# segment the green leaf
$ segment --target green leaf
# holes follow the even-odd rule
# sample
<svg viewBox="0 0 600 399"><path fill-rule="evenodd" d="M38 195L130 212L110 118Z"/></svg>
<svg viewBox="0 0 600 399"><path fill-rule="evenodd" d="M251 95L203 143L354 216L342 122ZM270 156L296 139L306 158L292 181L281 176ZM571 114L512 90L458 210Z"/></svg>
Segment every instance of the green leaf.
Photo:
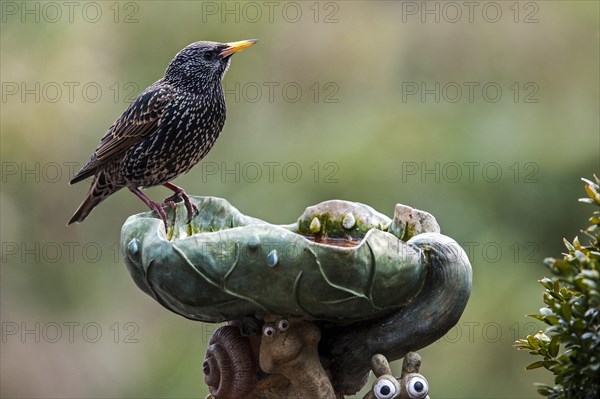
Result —
<svg viewBox="0 0 600 399"><path fill-rule="evenodd" d="M586 324L584 320L580 319L576 319L572 325L573 329L579 332L585 330L586 326Z"/></svg>
<svg viewBox="0 0 600 399"><path fill-rule="evenodd" d="M526 368L526 370L531 370L539 368L544 366L544 361L536 361L536 362L529 364Z"/></svg>
<svg viewBox="0 0 600 399"><path fill-rule="evenodd" d="M545 316L538 314L530 314L526 316L532 318L533 318L540 321L545 322Z"/></svg>
<svg viewBox="0 0 600 399"><path fill-rule="evenodd" d="M557 280L555 280L553 286L553 291L550 291L551 295L553 293L551 292L558 293L559 293L560 289L560 282Z"/></svg>
<svg viewBox="0 0 600 399"><path fill-rule="evenodd" d="M545 277L542 279L537 281L543 286L543 287L550 290L553 286L553 281L549 278Z"/></svg>
<svg viewBox="0 0 600 399"><path fill-rule="evenodd" d="M564 318L568 321L570 320L572 315L571 312L571 308L569 304L570 303L564 302L561 305L561 311Z"/></svg>
<svg viewBox="0 0 600 399"><path fill-rule="evenodd" d="M552 371L552 370L558 368L556 367L561 365L555 360L544 360L543 362L545 368Z"/></svg>
<svg viewBox="0 0 600 399"><path fill-rule="evenodd" d="M587 260L587 256L582 252L580 250L576 250L575 253L575 257L581 262L583 262Z"/></svg>
<svg viewBox="0 0 600 399"><path fill-rule="evenodd" d="M525 370L529 370L538 369L541 367L544 367L544 363L541 359L539 362L534 362L529 365L530 366L525 367Z"/></svg>
<svg viewBox="0 0 600 399"><path fill-rule="evenodd" d="M596 184L594 182L586 178L581 178L581 182L582 181L587 184L585 185L588 186L586 185L593 186Z"/></svg>
<svg viewBox="0 0 600 399"><path fill-rule="evenodd" d="M556 335L557 336L552 337L549 347L549 353L552 357L556 357L558 354L560 346L560 336Z"/></svg>
<svg viewBox="0 0 600 399"><path fill-rule="evenodd" d="M595 201L599 201L600 199L600 195L596 190L595 184L591 183L593 184L588 183L585 187L585 191L586 191L589 197Z"/></svg>
<svg viewBox="0 0 600 399"><path fill-rule="evenodd" d="M540 348L540 344L537 339L533 336L532 335L528 335L526 338L529 344L529 347L532 349L537 350Z"/></svg>
<svg viewBox="0 0 600 399"><path fill-rule="evenodd" d="M561 295L557 292L558 290L554 291L548 291L549 294L553 297L560 301L564 300L563 299Z"/></svg>
<svg viewBox="0 0 600 399"><path fill-rule="evenodd" d="M548 396L552 391L551 387L546 385L541 385L537 387L537 391L540 395L544 396Z"/></svg>
<svg viewBox="0 0 600 399"><path fill-rule="evenodd" d="M566 248L571 252L575 250L575 248L569 241L564 238L563 237L563 242Z"/></svg>
<svg viewBox="0 0 600 399"><path fill-rule="evenodd" d="M559 324L559 318L554 316L546 316L543 321L549 325L552 326Z"/></svg>

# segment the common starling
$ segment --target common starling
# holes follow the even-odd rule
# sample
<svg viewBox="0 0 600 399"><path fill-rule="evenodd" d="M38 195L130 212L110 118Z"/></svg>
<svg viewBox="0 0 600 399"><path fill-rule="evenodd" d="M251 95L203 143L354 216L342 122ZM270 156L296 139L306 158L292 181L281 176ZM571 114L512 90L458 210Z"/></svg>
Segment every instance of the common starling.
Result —
<svg viewBox="0 0 600 399"><path fill-rule="evenodd" d="M221 81L230 64L231 55L255 44L257 40L222 43L202 41L190 44L178 53L169 64L163 77L144 90L107 131L89 160L69 183L73 184L94 175L92 184L84 200L68 223L82 222L97 204L125 186L135 194L163 220L166 230L167 226L166 214L162 206L172 206L176 199L182 198L187 209L189 222L197 210L183 189L169 182L178 176L187 172L209 152L223 128L226 117L226 108ZM175 194L165 199L164 203L157 203L149 199L140 189L163 184Z"/></svg>

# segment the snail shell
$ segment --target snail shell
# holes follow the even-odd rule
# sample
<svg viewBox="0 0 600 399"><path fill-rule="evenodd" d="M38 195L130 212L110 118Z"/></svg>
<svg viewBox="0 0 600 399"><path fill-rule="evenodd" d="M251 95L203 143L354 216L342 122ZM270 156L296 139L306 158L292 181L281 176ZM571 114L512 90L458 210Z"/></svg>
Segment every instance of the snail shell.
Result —
<svg viewBox="0 0 600 399"><path fill-rule="evenodd" d="M249 339L241 335L238 327L228 325L219 328L211 337L203 366L203 371L205 375L205 381L212 396L218 399L235 399L247 395L256 385L258 373L257 361L253 355Z"/></svg>

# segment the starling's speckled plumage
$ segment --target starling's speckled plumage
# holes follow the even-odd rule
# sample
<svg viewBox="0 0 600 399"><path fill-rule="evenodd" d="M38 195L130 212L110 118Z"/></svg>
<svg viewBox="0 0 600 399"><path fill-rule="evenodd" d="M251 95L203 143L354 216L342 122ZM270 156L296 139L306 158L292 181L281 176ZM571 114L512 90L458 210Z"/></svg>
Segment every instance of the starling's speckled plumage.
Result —
<svg viewBox="0 0 600 399"><path fill-rule="evenodd" d="M163 205L150 200L140 191L140 187L163 185L176 193L164 203L170 206L175 198L182 197L187 207L189 220L193 216L194 208L183 190L169 182L181 174L187 172L209 152L224 126L226 115L225 103L221 80L229 67L231 55L255 43L255 39L232 43L196 42L181 50L170 63L163 78L144 90L108 130L90 159L69 183L75 183L94 175L91 187L85 199L68 223L82 222L96 205L119 189L126 187L134 193L162 218L166 226L166 218Z"/></svg>

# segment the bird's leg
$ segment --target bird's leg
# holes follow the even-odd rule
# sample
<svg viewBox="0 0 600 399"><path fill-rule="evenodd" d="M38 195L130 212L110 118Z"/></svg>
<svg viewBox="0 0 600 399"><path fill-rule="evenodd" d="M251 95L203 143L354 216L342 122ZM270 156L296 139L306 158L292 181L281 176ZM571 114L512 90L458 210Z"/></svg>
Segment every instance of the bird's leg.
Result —
<svg viewBox="0 0 600 399"><path fill-rule="evenodd" d="M188 214L188 224L190 223L193 217L198 211L198 210L195 204L191 203L189 196L185 193L184 189L169 182L163 184L163 186L173 191L174 191L174 195L171 196L165 199L165 204L172 206L174 200L178 198L182 198L186 207Z"/></svg>
<svg viewBox="0 0 600 399"><path fill-rule="evenodd" d="M168 232L167 219L166 214L161 204L155 202L151 200L143 193L142 193L140 189L135 187L133 188L129 187L129 190L135 194L139 198L152 210L156 212L158 216L162 219L165 227L165 231Z"/></svg>

